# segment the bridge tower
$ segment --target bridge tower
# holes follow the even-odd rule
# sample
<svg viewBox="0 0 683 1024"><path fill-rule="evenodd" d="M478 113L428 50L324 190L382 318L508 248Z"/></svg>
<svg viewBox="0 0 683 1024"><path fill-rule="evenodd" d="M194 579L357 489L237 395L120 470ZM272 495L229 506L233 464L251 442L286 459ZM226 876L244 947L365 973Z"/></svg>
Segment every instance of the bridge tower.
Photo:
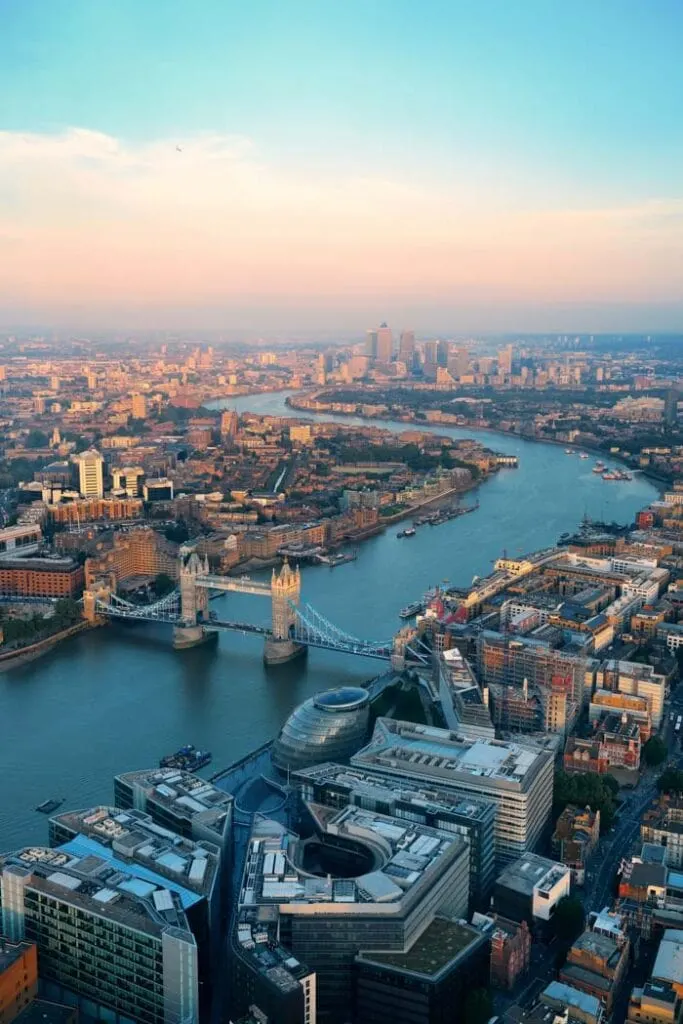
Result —
<svg viewBox="0 0 683 1024"><path fill-rule="evenodd" d="M216 633L207 633L200 622L207 615L209 596L207 588L196 586L196 578L209 573L208 561L206 558L202 561L195 551L188 552L188 548L181 548L179 558L179 571L180 609L181 619L179 624L174 627L174 648L179 649L196 646L216 637Z"/></svg>
<svg viewBox="0 0 683 1024"><path fill-rule="evenodd" d="M296 621L295 609L299 604L301 588L301 579L299 567L292 569L286 559L279 573L273 570L271 584L272 606L272 635L265 640L264 659L267 664L277 664L289 661L305 653L306 647L291 639L290 632Z"/></svg>

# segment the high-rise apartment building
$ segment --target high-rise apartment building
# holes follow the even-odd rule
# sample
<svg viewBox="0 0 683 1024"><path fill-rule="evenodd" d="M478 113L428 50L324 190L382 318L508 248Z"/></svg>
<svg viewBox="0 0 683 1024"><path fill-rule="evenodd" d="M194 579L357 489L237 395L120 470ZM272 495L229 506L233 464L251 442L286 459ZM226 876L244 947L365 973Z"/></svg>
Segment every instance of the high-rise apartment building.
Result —
<svg viewBox="0 0 683 1024"><path fill-rule="evenodd" d="M501 374L510 375L512 371L513 349L512 344L509 344L498 352L498 372Z"/></svg>
<svg viewBox="0 0 683 1024"><path fill-rule="evenodd" d="M199 1021L197 949L183 906L186 890L177 884L160 885L128 873L93 852L80 856L58 849L33 847L0 856L0 892L1 928L12 942L28 940L37 944L43 997L72 1005L75 999L83 1016L117 1024L136 1020L152 1024L195 1024Z"/></svg>
<svg viewBox="0 0 683 1024"><path fill-rule="evenodd" d="M79 490L82 497L91 498L102 498L104 494L103 471L104 460L101 454L95 449L90 449L74 457L79 469Z"/></svg>
<svg viewBox="0 0 683 1024"><path fill-rule="evenodd" d="M147 415L147 401L145 395L138 393L133 393L131 400L131 414L134 419L146 419Z"/></svg>
<svg viewBox="0 0 683 1024"><path fill-rule="evenodd" d="M438 785L439 789L494 801L496 805L494 840L497 863L499 867L533 849L549 827L553 789L553 757L550 752L518 743L467 737L448 730L381 718L376 721L371 743L351 758L351 765L400 778Z"/></svg>
<svg viewBox="0 0 683 1024"><path fill-rule="evenodd" d="M239 419L236 410L224 410L221 415L220 428L221 436L231 438L235 436L239 427Z"/></svg>
<svg viewBox="0 0 683 1024"><path fill-rule="evenodd" d="M680 396L680 391L677 385L668 390L665 395L664 418L666 426L674 426L678 418L678 404Z"/></svg>

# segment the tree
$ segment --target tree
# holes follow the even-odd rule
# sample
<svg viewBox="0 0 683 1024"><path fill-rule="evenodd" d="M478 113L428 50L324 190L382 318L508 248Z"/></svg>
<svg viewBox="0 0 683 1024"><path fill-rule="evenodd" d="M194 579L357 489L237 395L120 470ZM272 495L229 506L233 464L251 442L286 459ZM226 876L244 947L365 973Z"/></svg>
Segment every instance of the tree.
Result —
<svg viewBox="0 0 683 1024"><path fill-rule="evenodd" d="M657 766L663 763L667 759L668 749L666 744L661 737L655 735L650 737L644 746L642 752L643 758L648 766Z"/></svg>
<svg viewBox="0 0 683 1024"><path fill-rule="evenodd" d="M493 1013L493 1005L491 996L488 990L483 988L476 988L469 991L465 999L464 1008L464 1020L469 1024L487 1024Z"/></svg>
<svg viewBox="0 0 683 1024"><path fill-rule="evenodd" d="M175 543L181 544L187 541L189 537L189 533L187 525L182 520L167 527L164 532L166 539Z"/></svg>
<svg viewBox="0 0 683 1024"><path fill-rule="evenodd" d="M581 807L589 806L594 810L599 810L601 833L610 830L616 811L616 798L619 787L615 779L608 775L601 776L593 773L577 774L560 771L555 773L554 788L554 813L557 818L567 805L575 805Z"/></svg>
<svg viewBox="0 0 683 1024"><path fill-rule="evenodd" d="M583 929L585 916L582 902L578 897L569 895L562 898L556 906L553 918L554 931L557 938L565 942L571 942L578 936Z"/></svg>
<svg viewBox="0 0 683 1024"><path fill-rule="evenodd" d="M48 435L42 431L34 428L35 429L30 430L26 442L26 447L31 448L39 448L46 447L49 443Z"/></svg>
<svg viewBox="0 0 683 1024"><path fill-rule="evenodd" d="M156 575L152 585L156 595L162 597L169 593L174 589L175 585L174 581L168 574L161 572Z"/></svg>
<svg viewBox="0 0 683 1024"><path fill-rule="evenodd" d="M657 787L660 793L674 793L679 794L683 793L683 772L673 768L669 768L664 771L657 781Z"/></svg>

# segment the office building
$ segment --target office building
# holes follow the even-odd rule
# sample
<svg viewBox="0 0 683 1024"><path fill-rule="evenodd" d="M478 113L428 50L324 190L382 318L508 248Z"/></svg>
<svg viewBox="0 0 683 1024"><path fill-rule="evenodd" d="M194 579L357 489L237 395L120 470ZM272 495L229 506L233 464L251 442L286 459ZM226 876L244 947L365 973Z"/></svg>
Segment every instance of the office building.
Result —
<svg viewBox="0 0 683 1024"><path fill-rule="evenodd" d="M273 764L283 771L307 767L324 761L345 760L360 749L367 740L369 728L370 699L368 691L360 687L346 686L324 692L311 697L293 711L284 724L273 746L272 755Z"/></svg>
<svg viewBox="0 0 683 1024"><path fill-rule="evenodd" d="M392 360L393 354L393 336L391 328L388 327L386 323L382 323L376 333L377 342L376 357L377 362L382 363L388 363Z"/></svg>
<svg viewBox="0 0 683 1024"><path fill-rule="evenodd" d="M532 853L525 853L522 857L507 866L495 881L492 904L496 912L515 921L526 921L530 928L544 933L560 900L569 895L571 887L571 870L564 865Z"/></svg>
<svg viewBox="0 0 683 1024"><path fill-rule="evenodd" d="M640 834L643 842L661 845L665 850L665 861L667 866L671 868L683 868L683 802L680 798L663 796L654 807L649 808L644 812L641 822Z"/></svg>
<svg viewBox="0 0 683 1024"><path fill-rule="evenodd" d="M378 333L377 329L367 330L366 339L366 355L372 364L377 359L378 343Z"/></svg>
<svg viewBox="0 0 683 1024"><path fill-rule="evenodd" d="M352 804L402 821L415 822L460 836L470 846L470 909L487 905L495 874L494 834L495 808L493 801L464 797L409 779L397 779L379 772L336 764L328 763L294 772L289 781L296 786L301 800L339 809Z"/></svg>
<svg viewBox="0 0 683 1024"><path fill-rule="evenodd" d="M239 427L239 418L236 410L226 410L221 413L220 428L221 437L233 438L237 434Z"/></svg>
<svg viewBox="0 0 683 1024"><path fill-rule="evenodd" d="M409 370L413 367L415 352L415 332L411 330L403 330L400 335L399 350L399 360L405 363Z"/></svg>
<svg viewBox="0 0 683 1024"><path fill-rule="evenodd" d="M653 981L666 983L670 984L680 998L683 998L683 930L675 929L666 929L661 939L651 977Z"/></svg>
<svg viewBox="0 0 683 1024"><path fill-rule="evenodd" d="M548 751L517 743L466 737L447 730L381 718L376 723L370 744L350 760L355 767L381 772L393 777L408 778L422 786L428 783L440 789L494 802L496 806L494 837L496 860L499 867L532 849L547 830L550 818L553 784L553 755Z"/></svg>
<svg viewBox="0 0 683 1024"><path fill-rule="evenodd" d="M0 929L0 1024L12 1024L29 1005L35 997L38 989L37 950L35 943L21 940L12 942L3 937Z"/></svg>
<svg viewBox="0 0 683 1024"><path fill-rule="evenodd" d="M117 775L114 780L114 803L117 808L140 810L149 815L155 823L181 836L201 843L207 840L220 848L221 856L229 859L232 841L233 799L231 795L192 773L173 769L152 769Z"/></svg>
<svg viewBox="0 0 683 1024"><path fill-rule="evenodd" d="M680 391L678 385L667 390L665 397L664 412L664 420L666 425L671 427L676 425L678 418L678 404L680 396Z"/></svg>
<svg viewBox="0 0 683 1024"><path fill-rule="evenodd" d="M284 950L269 965L277 968L282 995L292 999L302 985L298 974L302 969L312 991L313 974L316 1004L310 1008L331 1024L347 1022L354 1002L357 955L378 949L386 953L408 953L437 915L457 920L467 912L470 847L457 836L411 822L407 823L350 805L340 810L309 804L313 833L306 840L268 819L255 818L247 851L232 943L235 974L233 1017L245 1012L253 1004L264 1010L262 1002L273 996L272 988L264 989L263 979L270 962L262 953L272 948ZM289 959L295 972L286 977ZM273 1012L273 1020L285 1019Z"/></svg>
<svg viewBox="0 0 683 1024"><path fill-rule="evenodd" d="M94 449L90 449L74 457L74 461L78 464L79 478L79 490L82 497L89 498L102 498L104 494L103 471L104 460L101 454Z"/></svg>
<svg viewBox="0 0 683 1024"><path fill-rule="evenodd" d="M10 558L18 558L37 552L42 542L42 532L39 524L20 524L0 529L0 561Z"/></svg>
<svg viewBox="0 0 683 1024"><path fill-rule="evenodd" d="M407 952L365 952L356 957L356 993L353 1019L358 1024L450 1024L455 1019L454 1008L464 1005L469 991L488 985L489 951L489 937L468 924L437 916Z"/></svg>
<svg viewBox="0 0 683 1024"><path fill-rule="evenodd" d="M114 467L111 472L113 488L116 491L123 491L128 497L139 497L142 489L142 484L145 474L144 469L140 466Z"/></svg>
<svg viewBox="0 0 683 1024"><path fill-rule="evenodd" d="M509 344L499 351L497 360L499 373L508 376L512 373L513 347L512 344Z"/></svg>
<svg viewBox="0 0 683 1024"><path fill-rule="evenodd" d="M3 932L14 942L27 940L37 943L42 995L56 1002L76 1003L83 1016L116 1024L139 1020L151 1024L194 1024L199 1021L197 949L183 906L187 891L181 886L161 886L124 871L97 852L78 853L34 846L0 857L0 896Z"/></svg>
<svg viewBox="0 0 683 1024"><path fill-rule="evenodd" d="M172 479L162 477L147 479L143 486L143 497L146 502L167 501L172 501L174 497L174 485Z"/></svg>

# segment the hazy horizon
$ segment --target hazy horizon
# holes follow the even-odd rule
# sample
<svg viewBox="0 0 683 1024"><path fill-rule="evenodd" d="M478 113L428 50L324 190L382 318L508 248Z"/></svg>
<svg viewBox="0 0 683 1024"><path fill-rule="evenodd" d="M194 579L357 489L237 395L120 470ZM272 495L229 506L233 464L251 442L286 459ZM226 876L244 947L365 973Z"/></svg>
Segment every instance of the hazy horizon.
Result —
<svg viewBox="0 0 683 1024"><path fill-rule="evenodd" d="M681 122L683 6L671 0L655 4L579 1L569 7L530 0L517 4L390 0L323 6L313 0L256 0L243 8L215 0L168 0L161 33L156 9L128 0L107 7L84 0L28 0L3 10L4 59L0 72L0 328L221 330L252 333L328 331L359 333L382 320L423 333L673 333L683 329L683 126Z"/></svg>

